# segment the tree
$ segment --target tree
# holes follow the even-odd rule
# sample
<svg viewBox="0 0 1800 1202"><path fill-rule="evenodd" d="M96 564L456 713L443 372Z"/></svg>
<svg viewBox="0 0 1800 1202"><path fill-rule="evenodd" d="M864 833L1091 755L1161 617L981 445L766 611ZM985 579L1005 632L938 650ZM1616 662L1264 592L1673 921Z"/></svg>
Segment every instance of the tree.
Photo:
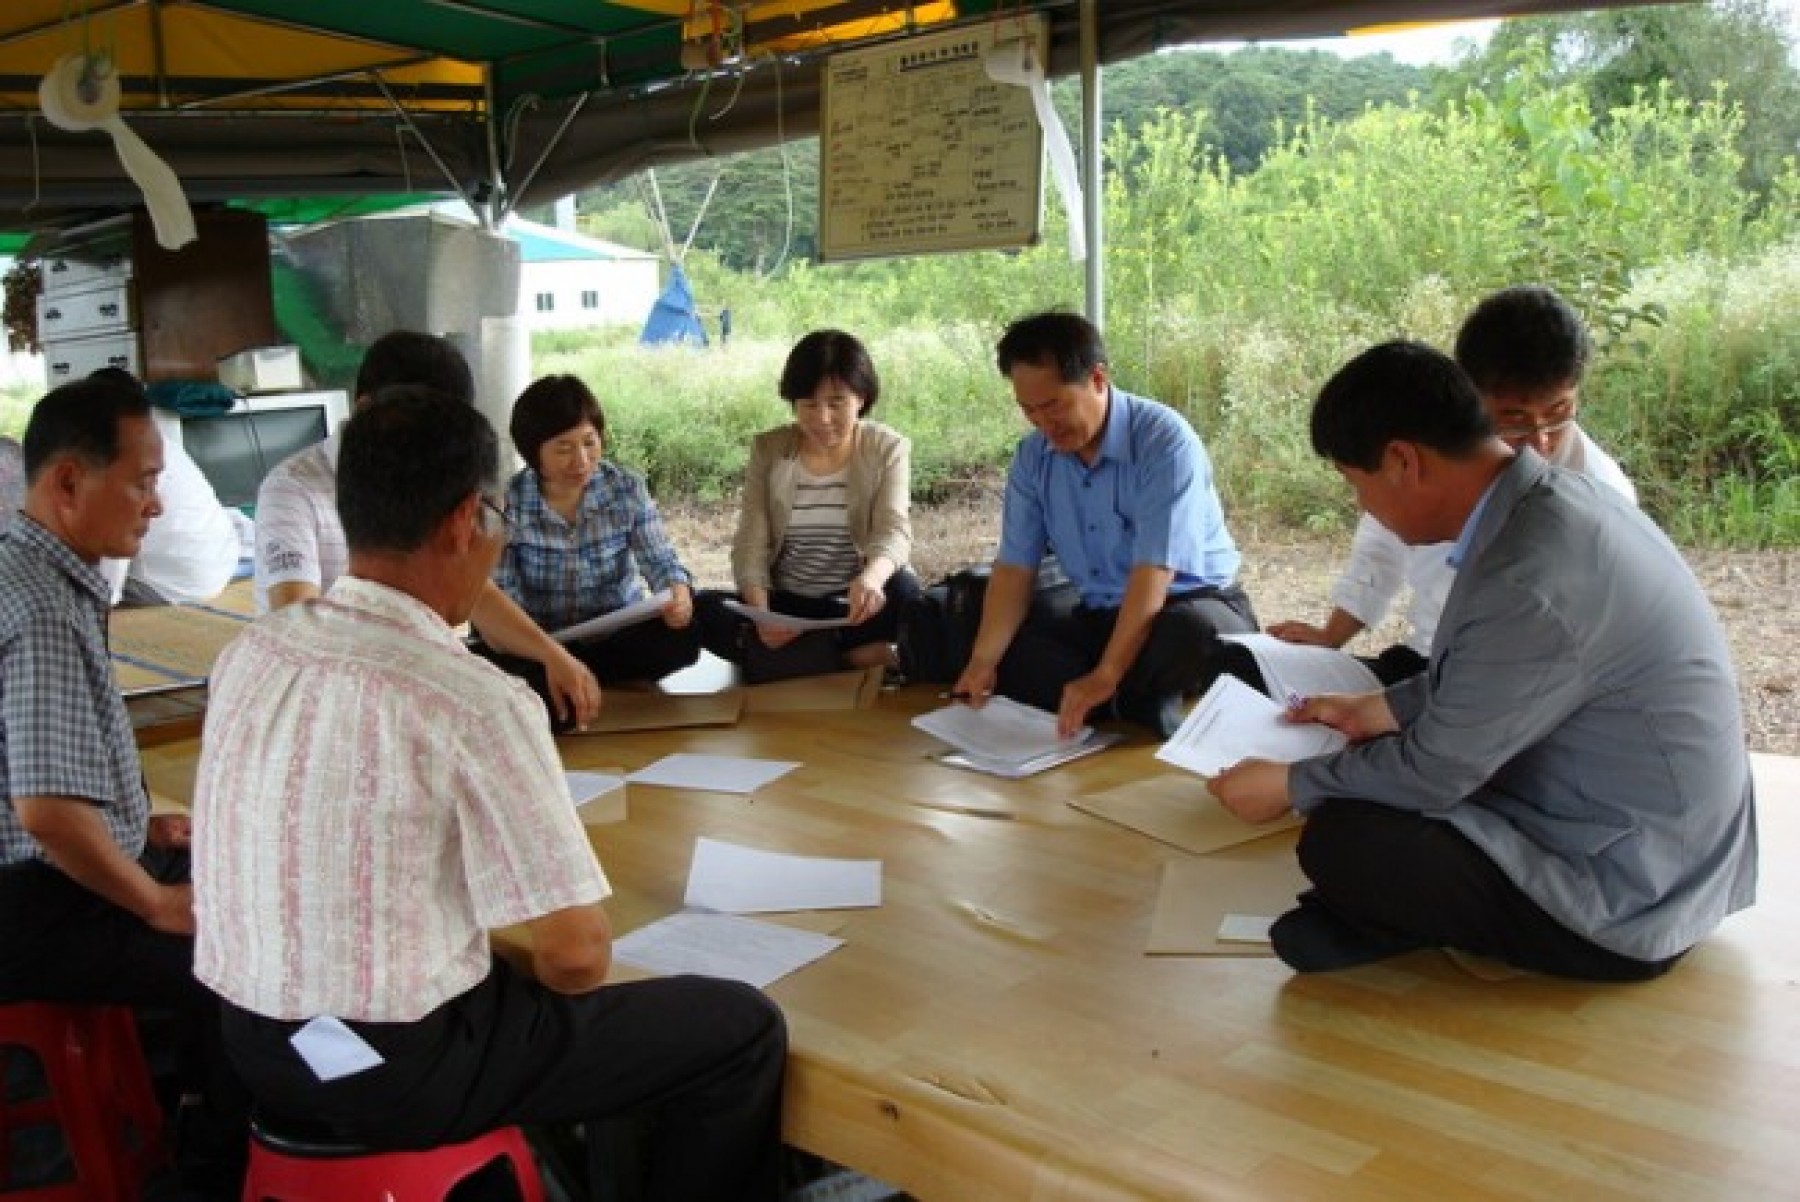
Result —
<svg viewBox="0 0 1800 1202"><path fill-rule="evenodd" d="M1744 157L1743 184L1765 199L1800 140L1800 74L1793 65L1794 43L1782 14L1766 0L1716 0L1711 4L1649 7L1505 21L1485 47L1442 75L1437 94L1452 100L1472 88L1493 96L1521 69L1534 45L1547 52L1550 83L1578 83L1586 92L1594 112L1602 116L1629 107L1636 97L1666 85L1672 96L1698 103L1719 98L1742 109L1743 126L1737 147Z"/></svg>

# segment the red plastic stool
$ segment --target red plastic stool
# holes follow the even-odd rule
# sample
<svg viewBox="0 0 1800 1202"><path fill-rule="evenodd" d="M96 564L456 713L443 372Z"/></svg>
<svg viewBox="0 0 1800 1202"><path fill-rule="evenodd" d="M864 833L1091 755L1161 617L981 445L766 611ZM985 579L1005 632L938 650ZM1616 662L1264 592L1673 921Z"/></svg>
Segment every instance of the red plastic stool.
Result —
<svg viewBox="0 0 1800 1202"><path fill-rule="evenodd" d="M60 1128L76 1173L74 1181L4 1193L9 1202L131 1202L141 1197L145 1176L166 1161L162 1113L145 1067L134 1019L128 1007L25 1002L0 1004L0 1044L29 1049L42 1062L49 1096L20 1103L8 1103L0 1091L0 1183L8 1179L11 1132L18 1128L54 1124Z"/></svg>
<svg viewBox="0 0 1800 1202"><path fill-rule="evenodd" d="M543 1186L531 1151L519 1127L502 1128L465 1142L416 1151L372 1152L359 1147L302 1140L272 1131L260 1121L253 1121L249 1165L242 1202L441 1202L457 1184L499 1158L509 1161L524 1202L544 1202Z"/></svg>

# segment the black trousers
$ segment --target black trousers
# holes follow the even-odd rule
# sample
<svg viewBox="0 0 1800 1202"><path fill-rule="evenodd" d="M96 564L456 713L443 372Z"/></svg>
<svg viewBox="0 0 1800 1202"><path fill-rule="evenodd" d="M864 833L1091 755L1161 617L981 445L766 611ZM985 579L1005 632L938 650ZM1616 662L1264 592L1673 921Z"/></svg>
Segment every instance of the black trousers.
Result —
<svg viewBox="0 0 1800 1202"><path fill-rule="evenodd" d="M577 659L587 666L602 685L658 680L697 662L701 648L698 622L691 622L682 629L671 629L659 619L654 618L597 639L572 642L566 648ZM471 644L471 650L512 675L522 678L545 703L554 729L560 732L573 725L555 720L556 705L550 696L545 668L537 661L496 651L480 641Z"/></svg>
<svg viewBox="0 0 1800 1202"><path fill-rule="evenodd" d="M919 580L909 569L901 568L892 573L884 586L885 605L877 615L859 624L816 633L826 636L841 653L872 643L895 643L899 620L906 603L920 592ZM743 663L748 640L757 638L753 622L723 607L726 600L743 600L738 593L720 590L704 590L696 598L696 612L706 650L733 663ZM847 590L819 598L779 590L771 590L769 608L777 612L807 618L841 618L848 613ZM770 653L778 657L787 646Z"/></svg>
<svg viewBox="0 0 1800 1202"><path fill-rule="evenodd" d="M154 1063L173 1060L178 1090L200 1095L200 1104L185 1116L176 1151L181 1167L197 1180L210 1177L222 1184L240 1174L247 1151L248 1097L225 1057L219 1033L219 999L193 976L193 938L156 931L133 914L95 894L50 865L33 862L0 870L0 1001L35 1001L129 1005L140 1014L147 1058ZM162 884L181 884L190 880L187 851L147 848L140 863ZM172 1046L158 1045L156 1034L163 1033Z"/></svg>
<svg viewBox="0 0 1800 1202"><path fill-rule="evenodd" d="M1300 866L1313 886L1301 904L1325 907L1346 923L1379 938L1415 942L1418 947L1448 947L1498 959L1520 968L1555 976L1600 981L1643 981L1665 973L1680 957L1657 961L1635 960L1604 948L1563 926L1523 893L1485 854L1450 823L1368 801L1329 799L1309 816L1297 846Z"/></svg>
<svg viewBox="0 0 1800 1202"><path fill-rule="evenodd" d="M1258 627L1248 596L1236 585L1222 589L1202 589L1171 597L1153 620L1147 640L1117 689L1114 705L1120 717L1148 724L1168 700L1205 691L1224 668L1224 647L1217 634L1252 632ZM1118 609L1035 606L1018 631L998 667L998 692L1014 700L1053 712L1059 708L1064 685L1094 670L1117 624Z"/></svg>
<svg viewBox="0 0 1800 1202"><path fill-rule="evenodd" d="M384 1058L380 1066L328 1083L319 1081L288 1042L301 1023L269 1019L225 1003L225 1046L271 1126L326 1131L335 1138L378 1148L422 1147L463 1140L505 1125L583 1123L636 1115L649 1125L642 1197L669 1202L773 1202L779 1194L781 1096L786 1057L786 1028L780 1012L759 990L732 982L688 976L613 985L573 997L547 990L498 959L484 982L413 1024L348 1024ZM603 1159L602 1140L589 1137L592 1158ZM601 1180L614 1166L594 1164L593 1180Z"/></svg>

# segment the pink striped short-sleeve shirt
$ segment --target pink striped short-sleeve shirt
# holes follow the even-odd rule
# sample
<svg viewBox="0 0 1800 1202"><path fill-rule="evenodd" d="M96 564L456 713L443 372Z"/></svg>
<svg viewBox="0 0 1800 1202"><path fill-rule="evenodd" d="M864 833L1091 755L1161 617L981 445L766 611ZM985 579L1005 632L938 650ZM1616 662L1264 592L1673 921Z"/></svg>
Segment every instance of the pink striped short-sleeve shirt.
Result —
<svg viewBox="0 0 1800 1202"><path fill-rule="evenodd" d="M487 930L603 899L611 891L573 807L540 701L524 685L469 653L437 613L403 592L347 575L320 601L289 607L252 625L222 653L212 678L195 798L196 976L222 996L265 1017L294 1020L326 1015L367 1022L412 1022L478 983L491 969Z"/></svg>

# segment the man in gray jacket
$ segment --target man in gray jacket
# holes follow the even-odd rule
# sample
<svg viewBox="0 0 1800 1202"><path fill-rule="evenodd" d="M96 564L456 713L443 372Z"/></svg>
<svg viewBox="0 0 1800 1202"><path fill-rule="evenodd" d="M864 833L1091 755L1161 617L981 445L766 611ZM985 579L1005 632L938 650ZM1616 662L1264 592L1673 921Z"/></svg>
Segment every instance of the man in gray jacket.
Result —
<svg viewBox="0 0 1800 1202"><path fill-rule="evenodd" d="M1423 673L1375 694L1305 698L1289 719L1329 724L1352 741L1342 752L1290 765L1247 760L1215 778L1211 789L1238 816L1261 822L1293 809L1308 817L1298 856L1312 886L1271 931L1276 953L1299 971L1331 970L1433 945L1491 956L1523 969L1594 980L1642 980L1661 974L1729 914L1752 904L1756 872L1755 803L1736 686L1722 629L1685 562L1657 527L1612 490L1497 439L1472 384L1448 357L1416 343L1380 345L1352 360L1324 386L1312 412L1312 444L1350 482L1362 507L1410 543L1453 542L1454 581Z"/></svg>

